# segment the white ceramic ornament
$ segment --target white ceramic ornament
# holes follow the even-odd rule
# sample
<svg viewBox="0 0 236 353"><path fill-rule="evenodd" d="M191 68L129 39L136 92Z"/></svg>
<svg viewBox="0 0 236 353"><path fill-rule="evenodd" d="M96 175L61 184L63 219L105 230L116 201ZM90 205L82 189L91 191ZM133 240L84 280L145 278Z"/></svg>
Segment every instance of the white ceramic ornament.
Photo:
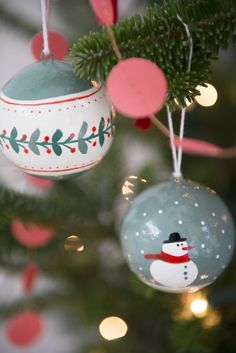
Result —
<svg viewBox="0 0 236 353"><path fill-rule="evenodd" d="M111 144L113 132L113 121L111 105L107 99L105 91L102 86L95 87L88 81L83 80L75 76L71 64L61 61L42 61L26 67L17 74L3 87L0 98L0 145L3 152L11 161L25 172L33 175L48 178L59 178L82 172L96 165L105 155Z"/></svg>
<svg viewBox="0 0 236 353"><path fill-rule="evenodd" d="M194 292L214 282L228 265L233 253L235 241L235 231L232 217L228 209L220 197L211 189L191 181L182 179L178 180L172 180L147 189L134 199L123 221L120 238L124 254L132 271L147 285L165 292L175 293Z"/></svg>

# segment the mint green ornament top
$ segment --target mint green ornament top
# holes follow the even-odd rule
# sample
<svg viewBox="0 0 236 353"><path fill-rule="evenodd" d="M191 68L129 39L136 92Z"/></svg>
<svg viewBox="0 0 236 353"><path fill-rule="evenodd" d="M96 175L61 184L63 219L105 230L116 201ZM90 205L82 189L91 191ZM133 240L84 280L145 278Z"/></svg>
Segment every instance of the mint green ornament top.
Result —
<svg viewBox="0 0 236 353"><path fill-rule="evenodd" d="M43 61L34 63L24 68L11 79L6 84L1 91L5 94L4 95L12 99L19 100L37 100L46 99L54 97L58 97L85 91L93 87L90 81L87 81L78 77L74 74L72 66L70 63L63 61L55 61Z"/></svg>

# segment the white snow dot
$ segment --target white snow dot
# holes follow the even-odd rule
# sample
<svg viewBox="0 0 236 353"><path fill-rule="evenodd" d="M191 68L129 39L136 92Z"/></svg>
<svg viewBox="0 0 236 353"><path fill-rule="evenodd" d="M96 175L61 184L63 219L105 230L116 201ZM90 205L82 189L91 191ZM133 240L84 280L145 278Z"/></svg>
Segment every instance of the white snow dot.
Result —
<svg viewBox="0 0 236 353"><path fill-rule="evenodd" d="M177 205L180 203L177 201L175 201L174 204Z"/></svg>
<svg viewBox="0 0 236 353"><path fill-rule="evenodd" d="M205 225L205 222L203 221L201 221L201 225Z"/></svg>
<svg viewBox="0 0 236 353"><path fill-rule="evenodd" d="M142 271L144 269L141 267L139 267L139 270Z"/></svg>
<svg viewBox="0 0 236 353"><path fill-rule="evenodd" d="M222 228L221 233L224 234L225 232L224 228L223 230Z"/></svg>
<svg viewBox="0 0 236 353"><path fill-rule="evenodd" d="M205 244L203 242L201 245L201 248L205 248Z"/></svg>
<svg viewBox="0 0 236 353"><path fill-rule="evenodd" d="M144 250L141 250L141 254L144 254Z"/></svg>
<svg viewBox="0 0 236 353"><path fill-rule="evenodd" d="M213 212L212 211L212 215L214 218L216 214Z"/></svg>
<svg viewBox="0 0 236 353"><path fill-rule="evenodd" d="M195 203L194 206L197 207L199 206L198 203Z"/></svg>
<svg viewBox="0 0 236 353"><path fill-rule="evenodd" d="M131 254L127 254L127 256L130 260L131 257Z"/></svg>
<svg viewBox="0 0 236 353"><path fill-rule="evenodd" d="M178 220L178 224L183 224L183 221L182 220Z"/></svg>
<svg viewBox="0 0 236 353"><path fill-rule="evenodd" d="M134 233L137 235L135 236L139 236L139 232Z"/></svg>
<svg viewBox="0 0 236 353"><path fill-rule="evenodd" d="M147 215L147 213L145 212L142 214L145 218Z"/></svg>
<svg viewBox="0 0 236 353"><path fill-rule="evenodd" d="M218 253L216 256L216 259L219 259L220 257L220 255Z"/></svg>
<svg viewBox="0 0 236 353"><path fill-rule="evenodd" d="M125 234L123 238L125 239L128 239L128 236L126 235Z"/></svg>
<svg viewBox="0 0 236 353"><path fill-rule="evenodd" d="M157 212L160 214L164 213L163 212L163 210L161 209Z"/></svg>
<svg viewBox="0 0 236 353"><path fill-rule="evenodd" d="M228 246L228 249L231 249L232 247L232 245L230 243Z"/></svg>
<svg viewBox="0 0 236 353"><path fill-rule="evenodd" d="M214 280L218 279L217 278L216 275L213 279Z"/></svg>
<svg viewBox="0 0 236 353"><path fill-rule="evenodd" d="M225 269L226 265L224 263L222 266L222 269Z"/></svg>

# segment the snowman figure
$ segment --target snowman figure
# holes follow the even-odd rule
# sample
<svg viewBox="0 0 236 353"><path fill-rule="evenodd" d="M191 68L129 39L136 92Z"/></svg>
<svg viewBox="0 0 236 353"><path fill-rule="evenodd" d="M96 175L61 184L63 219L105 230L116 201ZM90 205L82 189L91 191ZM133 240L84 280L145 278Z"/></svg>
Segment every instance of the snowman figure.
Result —
<svg viewBox="0 0 236 353"><path fill-rule="evenodd" d="M148 254L144 255L144 259L154 259L150 266L150 272L155 281L164 286L172 288L181 287L185 287L189 285L194 282L197 277L198 273L198 269L196 265L189 257L188 252L192 247L187 245L187 238L181 238L180 233L171 233L168 240L164 241L162 246L162 250L160 254Z"/></svg>

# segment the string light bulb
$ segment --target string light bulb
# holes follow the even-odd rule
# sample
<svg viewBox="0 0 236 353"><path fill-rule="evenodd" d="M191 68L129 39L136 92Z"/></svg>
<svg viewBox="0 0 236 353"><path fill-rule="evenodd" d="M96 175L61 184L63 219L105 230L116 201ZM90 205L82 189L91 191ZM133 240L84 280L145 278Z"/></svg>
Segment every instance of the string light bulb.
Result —
<svg viewBox="0 0 236 353"><path fill-rule="evenodd" d="M127 177L122 186L122 193L125 198L126 201L132 201L135 195L135 192L137 192L137 189L140 187L141 183L147 183L147 180L143 178L138 178L140 177L132 175L128 177Z"/></svg>
<svg viewBox="0 0 236 353"><path fill-rule="evenodd" d="M70 235L72 236L67 237L64 245L64 249L67 251L74 252L80 252L84 250L84 246L81 241L81 240L78 236L74 235Z"/></svg>
<svg viewBox="0 0 236 353"><path fill-rule="evenodd" d="M191 310L194 315L199 318L202 317L203 317L207 314L206 313L208 306L208 301L206 299L202 298L200 299L196 299L191 302L190 307Z"/></svg>
<svg viewBox="0 0 236 353"><path fill-rule="evenodd" d="M125 322L125 321L120 318L115 316L105 318L100 324L99 327L100 334L103 335L101 336L107 340L112 340L120 338L126 335L128 328Z"/></svg>
<svg viewBox="0 0 236 353"><path fill-rule="evenodd" d="M195 98L196 102L200 105L205 107L209 107L214 105L216 103L218 96L217 90L216 90L214 86L208 83L205 85L208 87L204 87L199 85L195 88L200 92L200 95L197 95Z"/></svg>

